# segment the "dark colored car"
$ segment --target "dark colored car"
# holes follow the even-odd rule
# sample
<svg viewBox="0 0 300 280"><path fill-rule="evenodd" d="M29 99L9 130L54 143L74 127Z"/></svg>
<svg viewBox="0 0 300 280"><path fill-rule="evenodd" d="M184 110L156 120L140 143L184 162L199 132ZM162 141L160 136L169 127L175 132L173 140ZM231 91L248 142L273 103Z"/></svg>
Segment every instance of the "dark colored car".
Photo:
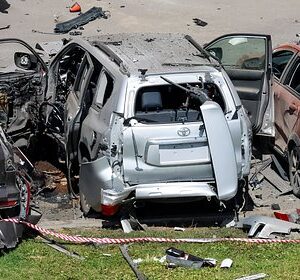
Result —
<svg viewBox="0 0 300 280"><path fill-rule="evenodd" d="M299 168L300 160L300 45L295 44L284 44L274 49L273 54L274 89L275 117L275 127L276 131L275 136L275 150L285 158L288 160L290 182L294 193L296 196L300 197L300 172Z"/></svg>

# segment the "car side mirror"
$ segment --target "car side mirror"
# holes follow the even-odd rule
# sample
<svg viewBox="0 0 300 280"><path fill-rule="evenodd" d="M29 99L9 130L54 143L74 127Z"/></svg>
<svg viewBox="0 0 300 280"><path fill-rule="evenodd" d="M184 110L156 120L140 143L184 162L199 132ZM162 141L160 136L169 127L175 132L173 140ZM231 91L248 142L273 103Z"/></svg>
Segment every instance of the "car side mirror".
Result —
<svg viewBox="0 0 300 280"><path fill-rule="evenodd" d="M221 61L223 56L223 52L222 48L218 47L214 47L210 48L207 48L207 51L219 59L219 61Z"/></svg>
<svg viewBox="0 0 300 280"><path fill-rule="evenodd" d="M36 70L37 68L37 58L32 54L20 52L16 52L14 55L14 57L15 65L20 68L26 70Z"/></svg>

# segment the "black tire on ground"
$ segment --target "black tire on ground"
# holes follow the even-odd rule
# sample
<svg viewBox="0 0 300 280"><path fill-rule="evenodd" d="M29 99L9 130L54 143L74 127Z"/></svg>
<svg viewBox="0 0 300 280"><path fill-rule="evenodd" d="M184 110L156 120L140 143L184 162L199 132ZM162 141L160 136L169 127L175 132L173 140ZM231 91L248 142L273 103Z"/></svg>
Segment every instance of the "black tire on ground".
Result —
<svg viewBox="0 0 300 280"><path fill-rule="evenodd" d="M289 151L288 155L289 171L289 176L290 182L294 195L300 198L300 148L295 146L293 146Z"/></svg>

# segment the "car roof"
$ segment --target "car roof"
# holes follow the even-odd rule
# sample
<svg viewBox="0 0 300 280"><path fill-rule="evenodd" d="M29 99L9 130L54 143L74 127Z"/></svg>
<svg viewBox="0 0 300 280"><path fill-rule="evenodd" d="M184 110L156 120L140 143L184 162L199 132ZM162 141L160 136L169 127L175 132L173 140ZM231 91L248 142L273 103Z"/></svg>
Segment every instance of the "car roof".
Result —
<svg viewBox="0 0 300 280"><path fill-rule="evenodd" d="M275 50L284 48L293 49L298 52L300 52L300 44L294 43L284 43L286 44L282 44L276 47Z"/></svg>
<svg viewBox="0 0 300 280"><path fill-rule="evenodd" d="M213 66L218 65L218 62L212 58L208 59L199 48L182 34L162 33L134 33L124 34L111 34L88 38L88 40L93 46L97 47L103 51L103 45L106 53L117 57L117 61L123 64L130 74L136 75L140 75L139 69L147 69L146 74L176 72L193 72L200 71L205 69L208 70L206 66ZM213 71L212 67L210 70Z"/></svg>

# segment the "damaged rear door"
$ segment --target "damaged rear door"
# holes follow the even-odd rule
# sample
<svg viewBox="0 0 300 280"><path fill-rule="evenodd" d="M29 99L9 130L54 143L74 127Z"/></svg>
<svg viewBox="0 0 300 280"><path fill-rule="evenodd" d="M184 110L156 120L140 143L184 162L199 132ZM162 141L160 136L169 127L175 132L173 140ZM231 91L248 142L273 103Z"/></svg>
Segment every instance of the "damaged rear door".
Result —
<svg viewBox="0 0 300 280"><path fill-rule="evenodd" d="M73 160L76 159L78 151L78 144L80 135L81 121L81 115L83 110L83 106L85 106L85 102L83 102L84 96L87 90L88 84L90 80L94 70L94 65L91 58L89 54L86 53L81 64L78 72L76 78L73 90L71 90L66 103L66 114L65 131L67 155L69 156L69 160Z"/></svg>
<svg viewBox="0 0 300 280"><path fill-rule="evenodd" d="M272 50L271 35L243 34L228 34L218 38L206 45L205 49L217 57L222 64L236 89L242 102L248 113L254 132L259 135L270 136L274 136L274 115L272 87Z"/></svg>

